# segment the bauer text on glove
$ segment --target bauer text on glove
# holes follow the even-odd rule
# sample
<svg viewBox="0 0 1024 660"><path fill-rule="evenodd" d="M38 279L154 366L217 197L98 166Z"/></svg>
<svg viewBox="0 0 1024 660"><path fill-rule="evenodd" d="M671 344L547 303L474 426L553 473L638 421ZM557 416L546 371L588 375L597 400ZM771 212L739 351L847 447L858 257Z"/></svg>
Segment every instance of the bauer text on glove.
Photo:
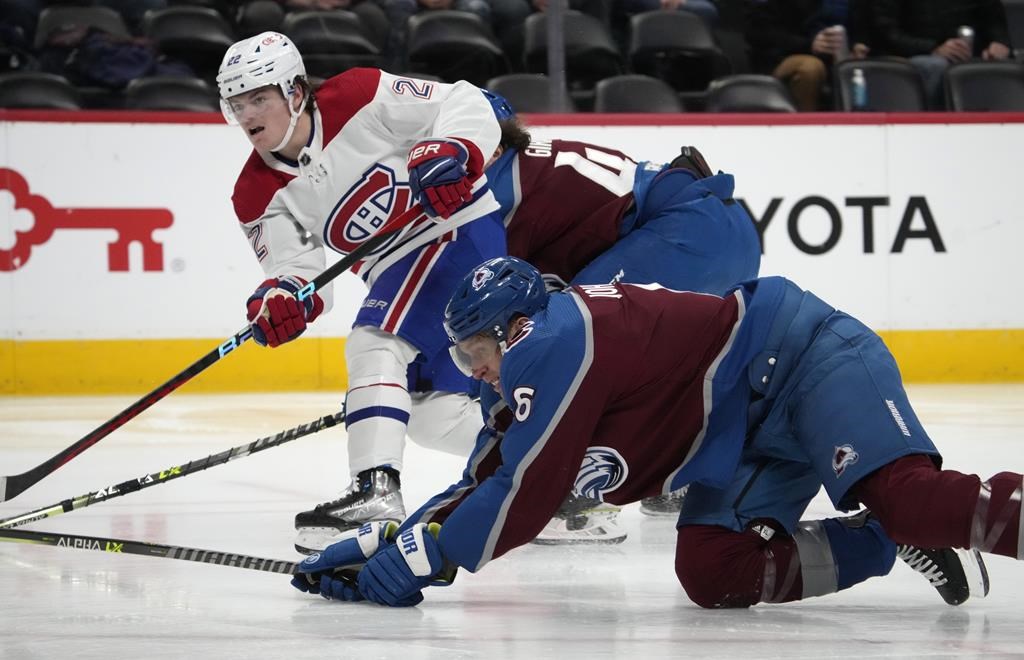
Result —
<svg viewBox="0 0 1024 660"><path fill-rule="evenodd" d="M356 575L370 557L390 544L398 526L393 522L372 521L345 533L342 538L329 546L321 552L310 555L299 564L291 581L291 585L303 592L321 596L328 600L359 601L363 599L356 586Z"/></svg>
<svg viewBox="0 0 1024 660"><path fill-rule="evenodd" d="M433 217L448 218L463 205L472 199L472 184L468 170L469 153L465 146L456 140L432 139L419 142L410 151L408 159L409 181L412 193L428 214Z"/></svg>
<svg viewBox="0 0 1024 660"><path fill-rule="evenodd" d="M404 606L418 603L422 598L420 591L427 586L447 586L454 578L455 568L446 564L437 541L440 525L417 523L399 534L394 543L381 550L368 561L358 575L358 588L363 597L377 603L390 606Z"/></svg>

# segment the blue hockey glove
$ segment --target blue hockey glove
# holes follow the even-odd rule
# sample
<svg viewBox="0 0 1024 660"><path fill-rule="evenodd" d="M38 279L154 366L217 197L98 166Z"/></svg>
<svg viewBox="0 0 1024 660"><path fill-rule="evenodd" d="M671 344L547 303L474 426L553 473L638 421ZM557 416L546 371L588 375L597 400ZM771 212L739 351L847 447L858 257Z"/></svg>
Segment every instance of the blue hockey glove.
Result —
<svg viewBox="0 0 1024 660"><path fill-rule="evenodd" d="M358 574L358 591L368 600L388 606L406 606L416 604L422 600L421 589L431 585L440 586L450 584L454 577L454 571L450 575L442 576L445 563L436 537L440 530L440 525L418 523L401 533L394 543L389 545L370 559Z"/></svg>
<svg viewBox="0 0 1024 660"><path fill-rule="evenodd" d="M467 170L469 155L467 149L456 140L433 139L420 142L410 151L407 164L411 191L427 213L433 217L448 218L465 203L472 199L472 187Z"/></svg>
<svg viewBox="0 0 1024 660"><path fill-rule="evenodd" d="M318 594L329 600L355 601L364 600L357 588L356 577L359 570L378 550L389 545L399 526L395 522L368 522L357 529L345 533L347 537L332 544L323 551L309 556L300 563L291 581L294 587L306 593Z"/></svg>
<svg viewBox="0 0 1024 660"><path fill-rule="evenodd" d="M276 347L298 337L306 329L307 321L312 321L324 307L316 293L300 303L295 296L306 283L301 278L291 277L266 279L248 299L246 304L248 320L252 323L253 338L259 345Z"/></svg>

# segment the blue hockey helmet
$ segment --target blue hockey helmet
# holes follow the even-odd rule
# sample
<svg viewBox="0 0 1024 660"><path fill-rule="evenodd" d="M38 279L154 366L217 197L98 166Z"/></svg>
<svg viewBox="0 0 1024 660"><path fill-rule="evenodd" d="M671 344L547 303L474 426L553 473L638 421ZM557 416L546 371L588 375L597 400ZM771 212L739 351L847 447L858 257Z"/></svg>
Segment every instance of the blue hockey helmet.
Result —
<svg viewBox="0 0 1024 660"><path fill-rule="evenodd" d="M516 257L507 256L490 259L479 265L462 280L456 288L445 310L444 327L454 344L480 333L488 333L501 343L505 341L509 323L515 315L520 314L529 317L547 306L548 296L542 276L534 266Z"/></svg>
<svg viewBox="0 0 1024 660"><path fill-rule="evenodd" d="M499 94L486 89L480 89L490 103L498 121L515 118L515 113L508 100Z"/></svg>

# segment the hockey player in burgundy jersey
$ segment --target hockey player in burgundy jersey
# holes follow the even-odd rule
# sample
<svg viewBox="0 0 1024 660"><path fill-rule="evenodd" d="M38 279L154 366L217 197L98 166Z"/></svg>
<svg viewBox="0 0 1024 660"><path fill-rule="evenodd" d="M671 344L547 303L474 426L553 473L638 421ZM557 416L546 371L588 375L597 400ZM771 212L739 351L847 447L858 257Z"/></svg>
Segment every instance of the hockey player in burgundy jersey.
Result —
<svg viewBox="0 0 1024 660"><path fill-rule="evenodd" d="M752 219L733 198L733 175L713 172L697 149L687 146L671 163L634 160L618 150L584 142L564 140L536 141L518 122L500 96L495 111L501 121L502 133L498 154L487 169L489 184L499 204L506 230L508 253L534 264L550 283L596 284L617 281L633 283L660 283L671 288L721 294L740 281L758 276L761 247ZM694 178L702 180L698 187L688 189Z"/></svg>
<svg viewBox="0 0 1024 660"><path fill-rule="evenodd" d="M460 481L427 502L399 528L360 531L384 542L332 546L324 556L302 564L293 585L331 598L407 606L420 601L422 587L450 582L458 566L473 572L533 538L561 502L567 489L621 505L670 487L692 484L678 522L676 573L689 598L703 607L745 607L761 602L785 602L827 594L888 573L898 555L924 574L951 605L988 592L979 550L1020 558L1022 474L1003 471L987 480L941 468L941 458L910 406L895 362L879 337L864 325L780 277L747 281L724 296L673 291L654 285L611 284L574 286L561 293L547 294L539 271L518 259L504 257L487 261L465 276L445 312L456 361L498 390L512 413L504 432L483 432ZM837 509L848 511L863 503L869 508L852 517L801 522L807 504L823 485ZM362 566L356 579L334 574L330 565Z"/></svg>
<svg viewBox="0 0 1024 660"><path fill-rule="evenodd" d="M217 78L226 119L241 126L254 149L237 180L232 200L241 226L266 276L246 303L256 342L274 347L293 339L330 306L329 288L299 304L293 294L325 268L327 250L347 254L371 236L378 227L420 202L426 212L354 268L370 288L346 343L348 390L345 401L352 485L336 500L298 514L296 547L302 551L319 549L340 530L358 526L366 520L402 520L405 513L399 485L406 433L416 442L466 455L479 423L474 384L452 365L442 324L443 305L463 273L484 258L505 254L504 231L483 174L484 159L494 152L501 134L490 106L478 88L464 82L449 85L394 76L376 69L353 69L326 81L314 94L306 79L302 58L287 36L270 31L234 44L225 55Z"/></svg>
<svg viewBox="0 0 1024 660"><path fill-rule="evenodd" d="M490 186L499 202L506 229L509 254L537 265L550 285L609 283L615 281L644 284L657 282L673 289L722 294L739 282L758 276L760 245L753 222L742 206L733 200L733 176L723 173L714 174L698 150L688 146L669 164L637 161L617 150L588 143L567 140L533 141L503 98L487 91L503 129L498 155L487 169ZM533 542L549 544L622 541L626 532L617 522L618 507L573 495ZM680 506L681 490L643 498L640 509L643 514L677 516ZM482 387L481 400L489 411L488 387Z"/></svg>

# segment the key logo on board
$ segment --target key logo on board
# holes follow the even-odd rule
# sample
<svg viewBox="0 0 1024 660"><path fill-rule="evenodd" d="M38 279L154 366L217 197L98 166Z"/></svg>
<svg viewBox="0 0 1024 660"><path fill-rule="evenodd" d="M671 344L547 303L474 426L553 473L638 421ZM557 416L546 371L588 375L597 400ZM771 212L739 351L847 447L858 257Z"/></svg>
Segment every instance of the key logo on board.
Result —
<svg viewBox="0 0 1024 660"><path fill-rule="evenodd" d="M114 230L117 238L107 246L107 263L109 272L125 272L129 270L129 246L136 242L142 247L143 271L160 271L164 270L163 245L154 239L153 232L159 229L168 229L173 223L173 215L168 209L152 208L56 208L43 197L32 193L25 178L14 169L0 167L0 209L7 208L15 217L12 223L13 243L6 237L0 234L0 271L12 272L25 266L35 248L48 242L57 231L82 230ZM29 226L20 230L17 223L27 215ZM5 192L13 198L13 205L3 199Z"/></svg>

